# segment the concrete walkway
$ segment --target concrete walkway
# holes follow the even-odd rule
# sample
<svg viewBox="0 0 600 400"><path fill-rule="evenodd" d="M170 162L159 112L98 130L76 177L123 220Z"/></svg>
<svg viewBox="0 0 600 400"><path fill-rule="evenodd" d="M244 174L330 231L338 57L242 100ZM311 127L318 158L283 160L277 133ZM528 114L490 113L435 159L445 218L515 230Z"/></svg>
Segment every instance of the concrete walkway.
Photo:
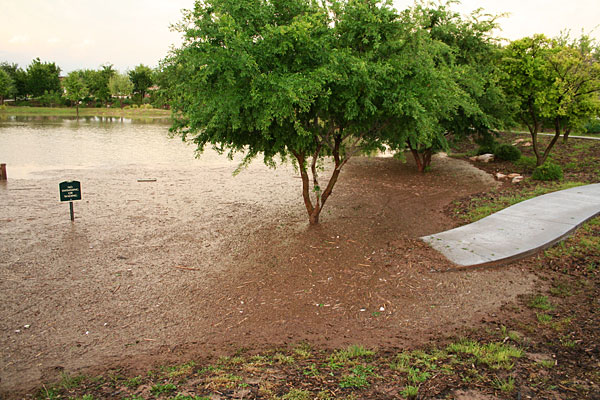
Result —
<svg viewBox="0 0 600 400"><path fill-rule="evenodd" d="M451 261L460 266L479 266L503 263L523 258L562 240L584 222L600 214L600 183L563 190L547 194L521 202L471 224L420 238L443 254Z"/></svg>

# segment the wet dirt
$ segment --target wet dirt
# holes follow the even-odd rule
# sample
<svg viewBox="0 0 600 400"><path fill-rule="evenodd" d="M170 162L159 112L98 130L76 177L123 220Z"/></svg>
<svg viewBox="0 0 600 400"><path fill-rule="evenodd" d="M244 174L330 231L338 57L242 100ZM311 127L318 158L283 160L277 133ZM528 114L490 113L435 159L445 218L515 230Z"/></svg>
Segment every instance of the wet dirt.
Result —
<svg viewBox="0 0 600 400"><path fill-rule="evenodd" d="M412 347L436 337L464 330L540 284L534 274L520 265L470 271L453 271L447 260L420 241L418 237L457 226L444 210L456 199L489 189L495 179L464 161L447 158L435 159L431 173L419 174L410 161L406 165L392 158L355 158L345 168L317 226L308 226L298 174L288 164L272 170L257 162L233 178L234 163L154 169L131 166L77 171L75 175L82 183L83 200L75 203L76 222L70 223L67 203L58 203L58 172L51 178L12 180L0 185L3 212L0 216L0 291L2 298L0 313L0 393L13 393L60 377L60 372L84 373L118 365L133 369L194 356L287 345L307 340L317 347L332 348L354 343L377 347ZM143 178L153 178L156 182L137 182Z"/></svg>

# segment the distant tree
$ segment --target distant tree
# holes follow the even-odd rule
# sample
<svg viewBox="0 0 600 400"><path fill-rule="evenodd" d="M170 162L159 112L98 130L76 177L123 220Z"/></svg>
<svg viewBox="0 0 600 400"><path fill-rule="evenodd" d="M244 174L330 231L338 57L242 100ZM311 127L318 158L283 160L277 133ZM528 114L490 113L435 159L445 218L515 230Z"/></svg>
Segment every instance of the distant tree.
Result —
<svg viewBox="0 0 600 400"><path fill-rule="evenodd" d="M133 93L138 93L140 97L140 104L142 103L148 89L152 86L153 82L153 73L152 69L141 64L137 66L136 65L135 69L128 72L129 78L133 85Z"/></svg>
<svg viewBox="0 0 600 400"><path fill-rule="evenodd" d="M52 93L50 92L61 93L61 86L59 76L61 69L53 63L41 62L39 58L36 58L27 68L27 93L35 97L42 96L47 92Z"/></svg>
<svg viewBox="0 0 600 400"><path fill-rule="evenodd" d="M79 118L79 103L83 100L88 96L90 92L84 80L82 71L74 71L69 73L67 77L64 78L63 83L66 98L76 105L77 118Z"/></svg>
<svg viewBox="0 0 600 400"><path fill-rule="evenodd" d="M548 118L548 125L552 126L557 136L563 134L565 143L571 131L583 131L586 123L592 118L598 116L600 112L600 46L586 34L575 40L571 40L567 34L554 40L553 45L555 51L549 54L548 61L555 77L552 104L544 115Z"/></svg>
<svg viewBox="0 0 600 400"><path fill-rule="evenodd" d="M116 73L109 79L109 83L108 85L111 95L119 98L120 103L120 107L123 108L122 98L123 98L131 95L133 90L133 84L130 80L128 76L123 74Z"/></svg>
<svg viewBox="0 0 600 400"><path fill-rule="evenodd" d="M600 67L597 50L592 46L592 42L586 37L581 38L579 42L570 42L560 39L550 40L541 34L514 41L507 46L503 66L506 73L505 88L515 105L517 119L529 128L532 139L532 145L538 167L546 161L553 147L563 132L567 136L572 129L580 127L593 116L598 114L600 107L598 96L600 92ZM541 148L538 139L538 134L544 126L554 128L555 135L545 149Z"/></svg>
<svg viewBox="0 0 600 400"><path fill-rule="evenodd" d="M22 69L18 67L18 65L14 63L12 64L5 62L0 63L0 68L9 74L13 82L14 88L12 95L15 101L19 98L27 96L27 76L26 72Z"/></svg>
<svg viewBox="0 0 600 400"><path fill-rule="evenodd" d="M16 87L15 89L14 83L10 75L4 70L0 68L0 105L4 105L4 98L12 96L16 91Z"/></svg>

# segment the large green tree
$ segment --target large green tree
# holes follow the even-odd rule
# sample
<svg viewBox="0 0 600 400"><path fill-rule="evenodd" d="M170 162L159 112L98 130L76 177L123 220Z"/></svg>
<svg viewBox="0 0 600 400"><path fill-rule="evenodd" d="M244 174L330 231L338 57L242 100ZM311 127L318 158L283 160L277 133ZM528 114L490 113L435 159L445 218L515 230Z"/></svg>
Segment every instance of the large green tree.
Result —
<svg viewBox="0 0 600 400"><path fill-rule="evenodd" d="M506 72L505 88L515 106L517 120L528 127L532 138L533 150L536 156L537 165L543 165L562 133L568 135L571 130L580 127L600 110L598 95L600 91L600 66L598 58L598 52L587 38L583 37L580 41L571 42L561 39L550 40L541 34L514 41L507 46L502 66ZM555 134L547 146L543 148L538 139L538 135L544 126L554 128Z"/></svg>
<svg viewBox="0 0 600 400"><path fill-rule="evenodd" d="M442 4L419 3L402 13L407 24L414 26L412 57L405 60L409 65L403 67L414 71L414 77L407 82L406 93L411 93L415 105L426 112L408 115L389 142L390 147L401 152L406 145L412 153L419 171L423 171L430 165L432 153L447 149L447 136L489 135L490 131L502 128L510 121L510 115L500 83L500 51L492 32L496 26L496 16L481 14L478 10L466 18L451 10L450 3Z"/></svg>
<svg viewBox="0 0 600 400"><path fill-rule="evenodd" d="M134 68L134 70L129 71L128 74L130 80L133 84L133 93L139 94L140 100L140 104L142 103L147 91L153 84L153 72L151 68L142 64L140 64Z"/></svg>
<svg viewBox="0 0 600 400"><path fill-rule="evenodd" d="M59 77L61 69L54 63L46 62L42 62L39 58L35 58L27 68L27 93L35 97L41 96L47 93L61 93L61 86Z"/></svg>
<svg viewBox="0 0 600 400"><path fill-rule="evenodd" d="M379 147L406 115L421 114L426 120L426 113L406 92L415 71L402 69L412 56L411 36L414 27L400 20L389 4L374 0L358 0L323 2L304 0L212 0L196 2L194 10L188 12L180 26L186 42L164 62L164 71L170 78L173 115L176 119L173 130L197 144L200 152L208 145L222 152L245 152L245 163L261 154L267 164L274 165L276 157L294 160L302 179L302 193L310 224L318 223L321 211L331 194L343 167L352 156L363 150ZM332 164L331 174L322 186L318 165L327 155ZM423 50L422 57L427 59L427 52Z"/></svg>

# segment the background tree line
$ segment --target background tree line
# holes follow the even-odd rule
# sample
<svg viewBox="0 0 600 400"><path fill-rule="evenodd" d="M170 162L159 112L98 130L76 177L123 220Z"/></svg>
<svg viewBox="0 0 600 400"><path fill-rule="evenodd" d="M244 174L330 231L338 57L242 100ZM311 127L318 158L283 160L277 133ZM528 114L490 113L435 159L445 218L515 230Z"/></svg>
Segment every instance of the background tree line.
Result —
<svg viewBox="0 0 600 400"><path fill-rule="evenodd" d="M163 102L158 101L158 95L148 99L149 90L158 79L159 72L141 64L123 74L115 70L111 64L102 65L98 70L86 69L73 71L62 78L60 68L53 62L43 62L38 57L24 70L16 64L5 62L0 63L0 105L6 99L12 99L16 102L20 101L35 100L38 104L47 106L68 105L73 105L77 106L81 103L105 106L117 99L122 108L125 100L128 104L133 101L139 104L146 102L152 102L162 106Z"/></svg>

